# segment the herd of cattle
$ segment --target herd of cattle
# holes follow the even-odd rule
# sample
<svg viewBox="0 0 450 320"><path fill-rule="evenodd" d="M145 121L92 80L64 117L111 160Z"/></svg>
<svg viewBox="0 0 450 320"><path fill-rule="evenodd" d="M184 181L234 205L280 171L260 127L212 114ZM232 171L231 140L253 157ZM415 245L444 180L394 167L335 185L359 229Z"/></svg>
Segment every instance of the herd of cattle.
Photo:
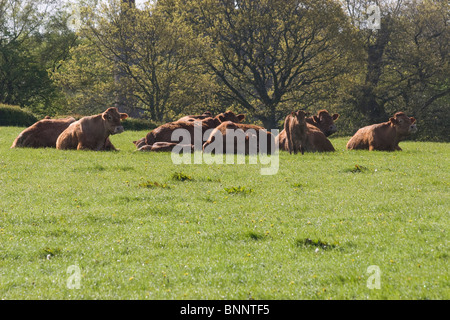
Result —
<svg viewBox="0 0 450 320"><path fill-rule="evenodd" d="M244 120L245 115L227 111L214 116L209 112L205 112L201 115L194 115L186 116L176 121L164 124L151 131L144 137L133 142L139 151L170 151L183 141L172 141L172 133L178 129L186 129L192 138L191 142L187 146L194 150L194 129L201 130L202 138L207 130L212 130L208 138L203 141L203 150L207 149L217 135L222 135L224 143L228 140L224 138L230 128L234 130L265 132L256 136L258 140L267 136L267 146L278 144L279 149L295 153L314 152L328 152L336 150L327 137L338 130L334 122L339 118L339 114L330 115L327 110L320 110L316 115L309 117L301 109L286 116L283 129L276 137L262 127L251 124L240 123ZM22 147L30 147L34 148L51 147L63 150L67 149L107 150L117 150L110 141L109 136L120 133L124 131L121 121L129 116L125 113L120 113L117 108L109 108L101 114L84 117L77 121L72 117L64 119L52 119L48 117L35 123L21 132L14 141L11 148ZM362 149L386 151L401 150L398 143L409 135L417 130L414 118L406 116L403 112L398 112L386 122L372 125L359 129L347 144L346 149ZM248 154L247 144L244 152ZM246 136L246 143L250 137Z"/></svg>

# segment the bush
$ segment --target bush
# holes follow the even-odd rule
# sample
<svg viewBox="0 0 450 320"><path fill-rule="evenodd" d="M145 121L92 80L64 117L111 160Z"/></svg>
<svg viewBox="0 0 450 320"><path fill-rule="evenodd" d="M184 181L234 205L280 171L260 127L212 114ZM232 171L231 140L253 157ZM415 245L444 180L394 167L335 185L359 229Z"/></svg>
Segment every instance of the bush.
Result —
<svg viewBox="0 0 450 320"><path fill-rule="evenodd" d="M157 127L158 125L153 122L149 120L140 119L134 118L128 118L122 122L123 126L125 130L134 131L147 130L151 130Z"/></svg>
<svg viewBox="0 0 450 320"><path fill-rule="evenodd" d="M20 108L19 106L16 106L0 104L0 126L19 126L23 127L23 126L27 127L33 124L38 121L35 115L28 111Z"/></svg>

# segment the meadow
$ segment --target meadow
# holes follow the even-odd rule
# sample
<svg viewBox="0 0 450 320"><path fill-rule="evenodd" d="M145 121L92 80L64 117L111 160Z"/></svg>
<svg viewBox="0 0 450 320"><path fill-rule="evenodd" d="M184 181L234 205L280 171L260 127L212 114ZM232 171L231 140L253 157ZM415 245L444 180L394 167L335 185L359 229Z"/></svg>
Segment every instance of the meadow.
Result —
<svg viewBox="0 0 450 320"><path fill-rule="evenodd" d="M262 299L298 300L303 299L450 299L448 234L450 205L450 145L445 143L403 141L401 152L346 151L347 138L330 138L337 152L292 155L280 151L278 172L273 175L260 175L261 164L173 164L169 153L137 153L131 141L144 137L146 131L127 131L111 138L118 152L62 151L51 149L9 149L12 142L23 127L0 127L0 299ZM370 286L375 275L380 288Z"/></svg>

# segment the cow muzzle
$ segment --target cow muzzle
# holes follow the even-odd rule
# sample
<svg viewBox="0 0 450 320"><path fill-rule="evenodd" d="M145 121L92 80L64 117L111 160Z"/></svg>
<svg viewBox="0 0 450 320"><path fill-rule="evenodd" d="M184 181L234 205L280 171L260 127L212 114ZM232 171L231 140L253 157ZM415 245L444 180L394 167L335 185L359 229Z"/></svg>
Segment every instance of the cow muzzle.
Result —
<svg viewBox="0 0 450 320"><path fill-rule="evenodd" d="M119 126L115 127L115 128L112 134L119 134L123 132L124 130L123 126Z"/></svg>
<svg viewBox="0 0 450 320"><path fill-rule="evenodd" d="M331 125L328 130L327 132L327 136L332 134L336 132L337 130L337 129L336 125Z"/></svg>
<svg viewBox="0 0 450 320"><path fill-rule="evenodd" d="M413 133L417 132L417 128L416 124L412 124L410 127L410 128L409 132L412 133Z"/></svg>

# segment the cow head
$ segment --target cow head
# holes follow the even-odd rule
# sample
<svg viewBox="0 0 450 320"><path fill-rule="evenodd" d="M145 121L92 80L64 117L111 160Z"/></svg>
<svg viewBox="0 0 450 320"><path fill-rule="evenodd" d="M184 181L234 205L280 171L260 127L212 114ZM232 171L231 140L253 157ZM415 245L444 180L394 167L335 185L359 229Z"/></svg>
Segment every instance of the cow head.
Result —
<svg viewBox="0 0 450 320"><path fill-rule="evenodd" d="M237 115L231 111L227 111L225 112L220 114L215 117L217 119L221 122L230 121L235 122L233 123L238 123L244 120L245 116L246 115L242 114Z"/></svg>
<svg viewBox="0 0 450 320"><path fill-rule="evenodd" d="M295 118L297 118L298 122L300 123L305 122L306 112L302 110L297 110L299 111L293 112L292 111L291 116Z"/></svg>
<svg viewBox="0 0 450 320"><path fill-rule="evenodd" d="M408 117L405 113L401 112L397 112L389 120L396 129L398 133L404 135L408 135L417 131L417 127L415 123L416 119L413 117Z"/></svg>
<svg viewBox="0 0 450 320"><path fill-rule="evenodd" d="M311 124L315 125L317 127L327 136L331 135L337 131L337 128L334 122L335 121L339 118L339 114L336 113L332 115L329 114L327 110L320 110L317 115L315 115L311 118L312 122Z"/></svg>
<svg viewBox="0 0 450 320"><path fill-rule="evenodd" d="M123 113L119 113L117 108L113 107L111 107L106 110L102 115L102 120L103 118L105 127L109 134L117 134L121 133L125 130L124 129L121 123L121 120L127 119L128 115L129 114Z"/></svg>
<svg viewBox="0 0 450 320"><path fill-rule="evenodd" d="M221 123L220 119L209 117L206 118L201 121L209 128L214 128L220 125Z"/></svg>

